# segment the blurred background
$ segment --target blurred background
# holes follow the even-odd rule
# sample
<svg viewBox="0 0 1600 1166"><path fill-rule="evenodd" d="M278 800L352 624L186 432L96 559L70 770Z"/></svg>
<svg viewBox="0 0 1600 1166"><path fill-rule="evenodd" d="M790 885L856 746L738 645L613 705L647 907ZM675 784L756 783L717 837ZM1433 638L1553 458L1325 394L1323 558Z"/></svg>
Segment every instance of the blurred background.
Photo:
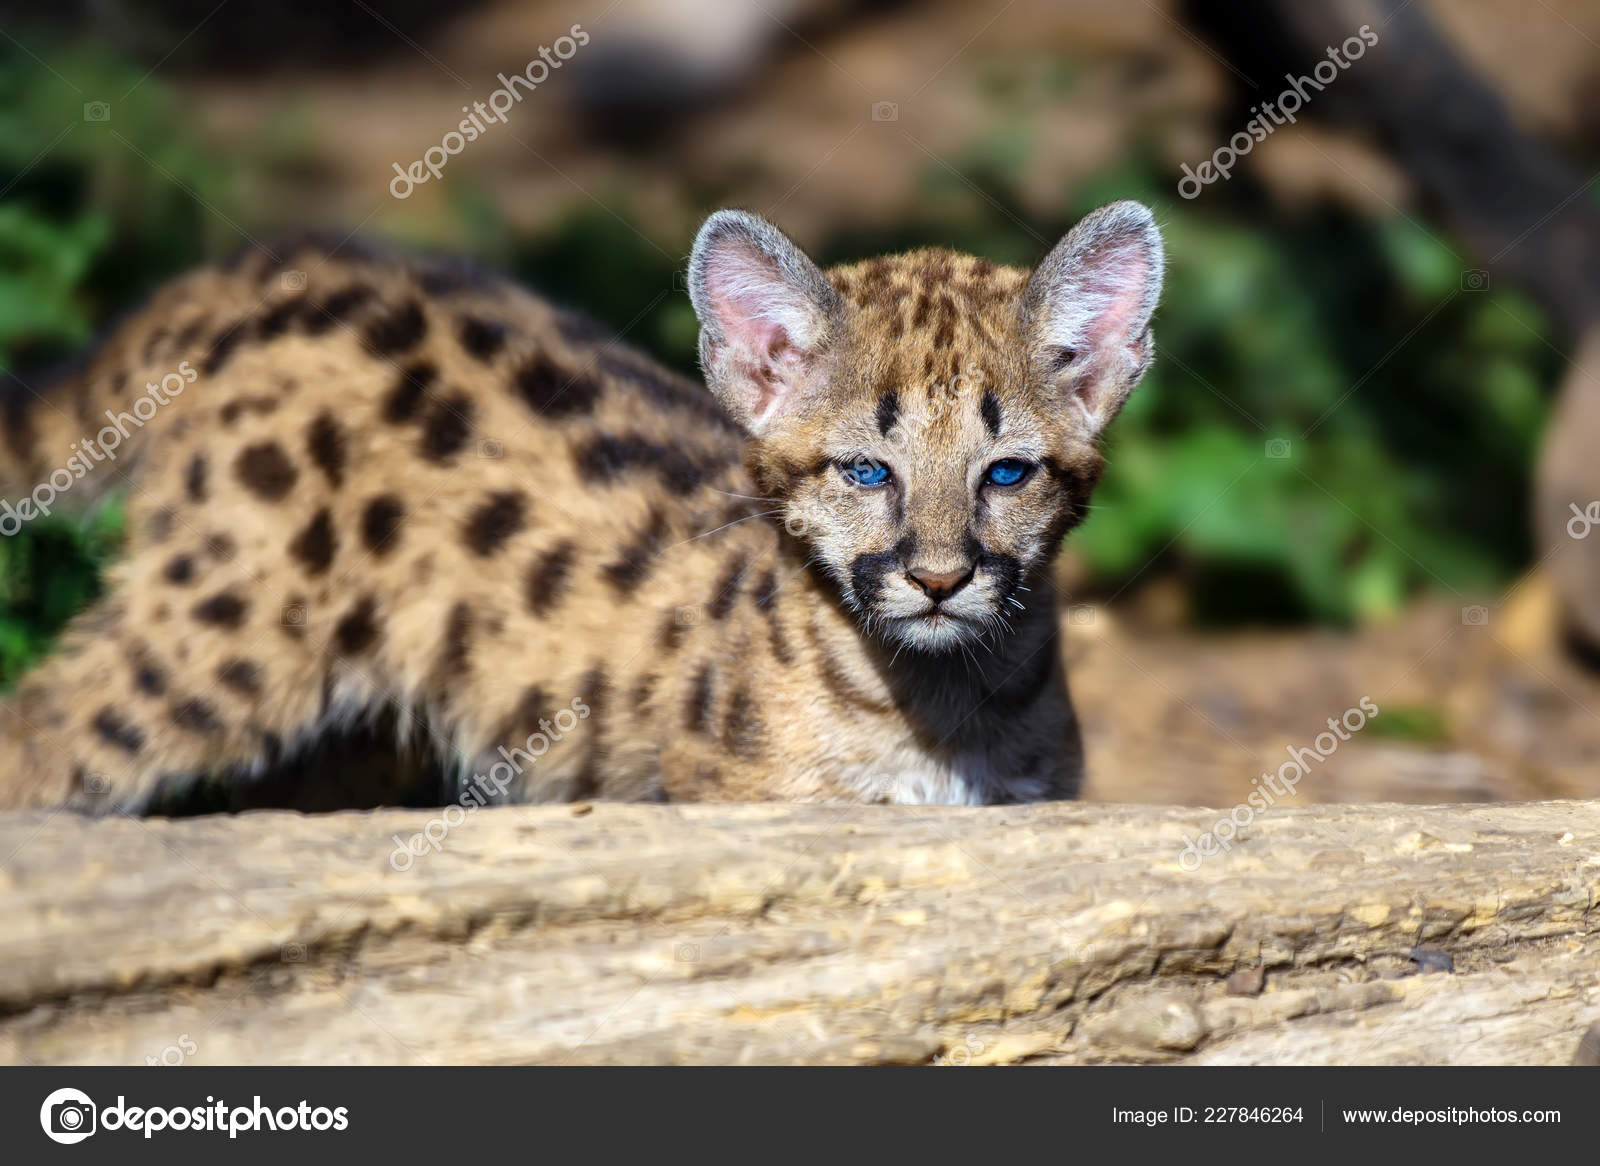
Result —
<svg viewBox="0 0 1600 1166"><path fill-rule="evenodd" d="M1089 738L1092 798L1228 804L1365 695L1383 712L1301 784L1302 800L1458 801L1600 793L1600 570L1581 515L1599 516L1597 347L1584 338L1600 308L1600 9L1592 0L1302 2L722 0L398 0L63 0L49 7L4 0L0 19L0 362L25 378L76 350L162 280L191 265L312 227L467 255L594 315L666 363L693 372L696 328L681 278L694 227L717 206L742 205L776 220L822 264L931 243L1030 265L1084 212L1111 198L1141 198L1157 211L1171 257L1154 370L1113 428L1097 506L1064 555L1071 676ZM115 503L87 517L52 518L0 542L0 683L12 684L91 595L121 532ZM398 178L545 48L543 78L421 182ZM1291 121L1264 113L1291 89L1301 97Z"/></svg>

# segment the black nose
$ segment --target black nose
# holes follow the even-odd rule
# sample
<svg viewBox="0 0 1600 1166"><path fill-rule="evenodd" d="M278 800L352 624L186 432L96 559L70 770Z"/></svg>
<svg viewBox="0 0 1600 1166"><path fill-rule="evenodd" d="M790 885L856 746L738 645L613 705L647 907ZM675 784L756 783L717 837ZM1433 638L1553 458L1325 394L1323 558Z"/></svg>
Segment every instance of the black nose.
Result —
<svg viewBox="0 0 1600 1166"><path fill-rule="evenodd" d="M973 577L975 567L969 566L958 570L941 572L919 569L908 570L907 577L929 597L937 603L948 599L964 587Z"/></svg>

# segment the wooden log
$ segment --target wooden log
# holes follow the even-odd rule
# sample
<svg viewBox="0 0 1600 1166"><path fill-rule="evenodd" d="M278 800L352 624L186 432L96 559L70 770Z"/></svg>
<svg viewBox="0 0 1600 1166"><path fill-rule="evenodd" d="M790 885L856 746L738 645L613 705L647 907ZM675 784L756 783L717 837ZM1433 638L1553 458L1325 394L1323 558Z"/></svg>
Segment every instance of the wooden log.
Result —
<svg viewBox="0 0 1600 1166"><path fill-rule="evenodd" d="M987 809L758 805L531 807L477 810L451 826L428 811L91 820L63 813L0 815L0 1063L876 1063L887 1062L1570 1063L1600 1010L1600 801L1472 806L1274 806L1210 858L1184 848L1218 823L1219 810L1072 804ZM395 849L431 827L439 848Z"/></svg>

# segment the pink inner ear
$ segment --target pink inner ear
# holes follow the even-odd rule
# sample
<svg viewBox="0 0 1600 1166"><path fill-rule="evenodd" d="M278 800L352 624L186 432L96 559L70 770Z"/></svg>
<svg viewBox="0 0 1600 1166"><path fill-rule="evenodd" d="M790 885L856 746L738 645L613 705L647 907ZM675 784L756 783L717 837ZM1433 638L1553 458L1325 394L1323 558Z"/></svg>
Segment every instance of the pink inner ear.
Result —
<svg viewBox="0 0 1600 1166"><path fill-rule="evenodd" d="M1135 350L1130 353L1137 360L1142 354L1136 350L1142 338L1130 335L1141 308L1150 276L1148 257L1137 247L1111 247L1087 260L1088 275L1083 291L1093 306L1086 330L1091 347L1097 351L1116 344L1126 344Z"/></svg>

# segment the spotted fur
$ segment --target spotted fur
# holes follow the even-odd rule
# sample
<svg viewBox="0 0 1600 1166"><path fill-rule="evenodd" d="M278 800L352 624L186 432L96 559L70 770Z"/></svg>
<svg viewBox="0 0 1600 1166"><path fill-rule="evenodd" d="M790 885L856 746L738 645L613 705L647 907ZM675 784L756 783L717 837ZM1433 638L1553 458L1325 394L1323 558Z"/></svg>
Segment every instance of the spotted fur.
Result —
<svg viewBox="0 0 1600 1166"><path fill-rule="evenodd" d="M1060 660L1049 562L1101 474L1098 435L1146 366L1162 255L1148 211L1120 203L1087 219L1032 273L937 249L822 271L767 222L736 211L712 216L698 238L689 273L709 394L573 315L498 281L416 261L307 243L193 273L166 287L48 397L16 384L4 396L0 475L14 499L61 464L88 427L185 362L199 375L71 492L73 502L131 479L126 553L111 569L105 598L75 620L62 646L0 708L0 803L134 811L202 772L252 775L335 727L388 708L435 740L466 774L502 774L505 798L777 799L976 803L1071 796L1081 777L1081 749ZM985 470L999 458L1021 458L1036 468L1016 487L986 485ZM858 464L888 467L890 486L864 490L846 472Z"/></svg>

